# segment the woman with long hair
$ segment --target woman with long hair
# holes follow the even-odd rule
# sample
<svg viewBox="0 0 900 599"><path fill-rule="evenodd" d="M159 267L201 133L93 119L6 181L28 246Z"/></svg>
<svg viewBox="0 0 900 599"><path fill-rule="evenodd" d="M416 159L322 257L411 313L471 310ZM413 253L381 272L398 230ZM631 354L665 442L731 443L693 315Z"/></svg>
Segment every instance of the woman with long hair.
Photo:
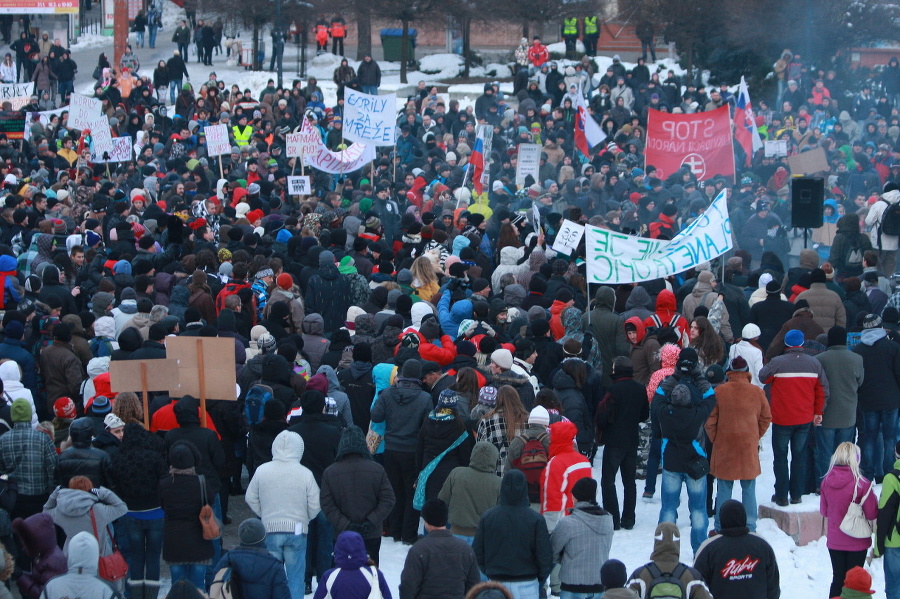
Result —
<svg viewBox="0 0 900 599"><path fill-rule="evenodd" d="M480 385L475 369L471 367L464 367L459 369L456 375L456 382L450 387L457 393L457 412L463 416L463 420L468 424L471 421L469 416L471 408L475 406L478 400Z"/></svg>
<svg viewBox="0 0 900 599"><path fill-rule="evenodd" d="M207 323L214 323L216 320L215 306L208 283L206 274L200 270L195 270L188 285L189 297L188 306L197 308Z"/></svg>
<svg viewBox="0 0 900 599"><path fill-rule="evenodd" d="M707 317L699 316L692 321L690 327L690 346L697 350L701 371L708 366L721 363L725 357L724 348L724 344L720 336L714 329Z"/></svg>
<svg viewBox="0 0 900 599"><path fill-rule="evenodd" d="M438 294L440 286L434 269L434 265L428 257L424 256L419 256L413 263L410 269L413 275L412 286L416 291L416 295L424 301L431 301L434 296Z"/></svg>
<svg viewBox="0 0 900 599"><path fill-rule="evenodd" d="M524 407L515 388L508 385L503 385L498 389L495 407L485 415L478 425L476 441L488 441L495 445L500 453L495 473L502 477L505 471L508 448L511 441L525 429L529 414Z"/></svg>
<svg viewBox="0 0 900 599"><path fill-rule="evenodd" d="M874 489L874 481L870 481L860 474L859 464L861 455L860 447L851 442L843 442L836 449L831 459L829 469L821 483L820 506L820 514L827 518L826 544L831 558L833 574L829 596L834 597L840 595L846 573L851 568L864 565L866 554L872 542L871 537L857 538L844 533L841 529L841 524L847 513L851 503L860 504L866 519L871 520L876 518L878 510L878 502Z"/></svg>
<svg viewBox="0 0 900 599"><path fill-rule="evenodd" d="M15 63L11 53L6 53L3 61L0 65L0 82L8 84L17 83L18 81L18 75Z"/></svg>
<svg viewBox="0 0 900 599"><path fill-rule="evenodd" d="M122 420L126 425L134 423L143 426L143 407L140 398L134 392L120 392L114 399L112 412Z"/></svg>

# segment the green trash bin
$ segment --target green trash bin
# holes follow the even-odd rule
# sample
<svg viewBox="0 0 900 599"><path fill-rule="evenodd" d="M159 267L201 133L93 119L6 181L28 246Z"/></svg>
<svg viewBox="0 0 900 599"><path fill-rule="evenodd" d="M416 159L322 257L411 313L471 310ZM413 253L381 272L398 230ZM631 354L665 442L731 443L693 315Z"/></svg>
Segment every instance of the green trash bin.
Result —
<svg viewBox="0 0 900 599"><path fill-rule="evenodd" d="M402 51L402 29L398 28L386 28L381 30L381 38L384 56L384 61L395 62L400 62ZM415 61L415 51L417 30L411 27L408 31L408 61L412 62Z"/></svg>

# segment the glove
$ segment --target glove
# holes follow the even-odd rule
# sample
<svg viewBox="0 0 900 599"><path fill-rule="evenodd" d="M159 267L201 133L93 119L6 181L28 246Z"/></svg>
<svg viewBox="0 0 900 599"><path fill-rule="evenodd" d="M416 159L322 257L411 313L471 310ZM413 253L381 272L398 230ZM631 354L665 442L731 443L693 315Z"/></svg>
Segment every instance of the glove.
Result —
<svg viewBox="0 0 900 599"><path fill-rule="evenodd" d="M376 532L375 527L373 523L369 521L365 521L360 527L360 534L364 537L371 537Z"/></svg>
<svg viewBox="0 0 900 599"><path fill-rule="evenodd" d="M476 328L477 322L473 321L463 332L463 336L466 338L470 338L474 333Z"/></svg>

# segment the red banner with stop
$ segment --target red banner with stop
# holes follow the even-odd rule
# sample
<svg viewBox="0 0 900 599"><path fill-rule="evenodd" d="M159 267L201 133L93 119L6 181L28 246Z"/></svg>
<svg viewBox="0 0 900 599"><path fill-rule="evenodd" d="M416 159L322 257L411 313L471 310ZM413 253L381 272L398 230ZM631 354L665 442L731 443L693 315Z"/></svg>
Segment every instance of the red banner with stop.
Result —
<svg viewBox="0 0 900 599"><path fill-rule="evenodd" d="M690 114L671 114L650 109L648 114L647 139L645 154L646 165L654 165L657 169L656 177L664 180L683 166L689 168L700 182L720 175L734 183L735 165L729 107L725 105L713 111Z"/></svg>

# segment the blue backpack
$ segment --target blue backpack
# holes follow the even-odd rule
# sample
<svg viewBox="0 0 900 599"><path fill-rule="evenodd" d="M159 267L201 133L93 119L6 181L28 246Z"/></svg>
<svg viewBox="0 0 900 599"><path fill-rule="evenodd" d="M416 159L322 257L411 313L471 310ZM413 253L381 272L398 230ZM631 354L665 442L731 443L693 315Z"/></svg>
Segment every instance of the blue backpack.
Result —
<svg viewBox="0 0 900 599"><path fill-rule="evenodd" d="M248 391L245 397L244 409L244 413L247 426L251 427L261 421L263 417L265 404L274 398L272 387L256 382Z"/></svg>

